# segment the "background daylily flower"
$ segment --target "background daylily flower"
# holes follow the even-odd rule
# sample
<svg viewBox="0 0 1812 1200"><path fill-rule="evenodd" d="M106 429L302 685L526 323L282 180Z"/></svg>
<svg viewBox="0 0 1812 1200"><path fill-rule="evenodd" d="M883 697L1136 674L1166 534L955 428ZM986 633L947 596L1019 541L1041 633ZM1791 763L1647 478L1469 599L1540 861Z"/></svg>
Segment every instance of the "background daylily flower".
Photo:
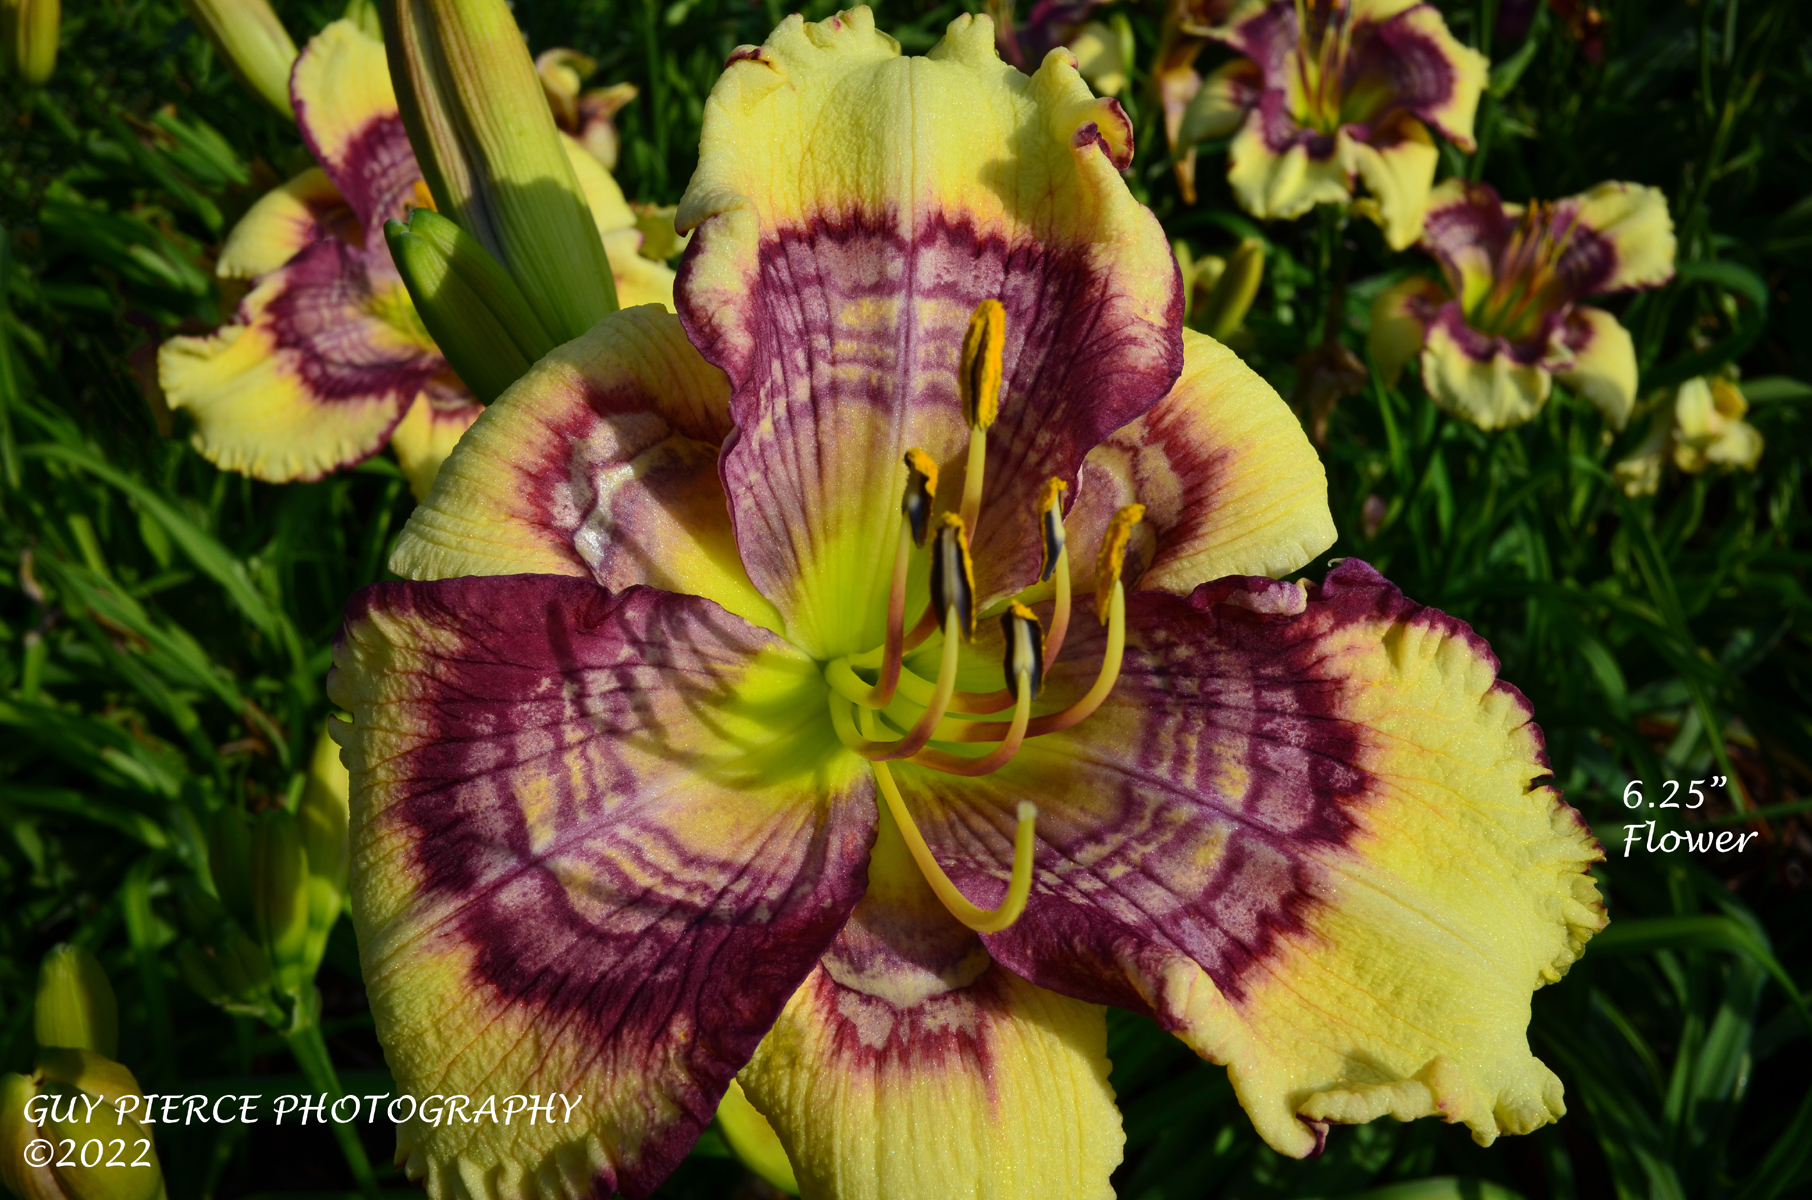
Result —
<svg viewBox="0 0 1812 1200"><path fill-rule="evenodd" d="M417 495L424 495L438 465L480 410L422 325L384 242L383 223L431 203L397 109L382 43L344 19L327 26L300 54L290 82L296 118L305 143L319 164L259 200L229 235L217 266L221 277L247 279L251 286L231 322L210 336L172 338L158 352L159 381L170 405L194 415L196 448L218 466L275 482L315 478L361 461L391 444ZM671 303L672 271L636 254L642 240L631 211L610 174L568 142L570 154L610 257L622 303Z"/></svg>
<svg viewBox="0 0 1812 1200"><path fill-rule="evenodd" d="M1442 1114L1487 1143L1561 1114L1560 1083L1527 1050L1530 991L1564 971L1604 919L1587 867L1598 847L1551 787L1539 730L1480 638L1351 561L1312 587L1277 581L1332 543L1323 469L1281 398L1219 343L1183 329L1181 284L1158 223L1125 189L1131 130L1117 103L1094 99L1061 49L1028 78L999 62L989 20L962 15L925 58L909 58L859 8L818 24L789 17L762 46L739 49L712 94L680 226L695 229L672 314L624 309L546 357L479 417L410 521L391 565L403 578L354 597L330 681L352 786L353 910L376 1028L403 1091L583 1093L574 1126L402 1125L398 1160L435 1195L649 1194L691 1145L734 1077L779 1135L806 1197L1106 1196L1122 1143L1105 1058L1105 1003L1148 1014L1229 1072L1256 1129L1284 1154L1313 1153L1332 1122Z"/></svg>
<svg viewBox="0 0 1812 1200"><path fill-rule="evenodd" d="M1444 182L1432 198L1421 244L1442 266L1443 283L1414 275L1382 293L1374 304L1369 335L1374 363L1392 381L1411 358L1420 356L1424 386L1438 406L1488 430L1515 425L1531 419L1545 403L1554 377L1593 403L1615 429L1624 428L1634 403L1638 370L1631 336L1609 312L1579 303L1584 298L1663 284L1674 274L1675 236L1665 196L1659 189L1619 182L1602 183L1579 195L1551 203L1505 204L1491 186L1455 179Z"/></svg>
<svg viewBox="0 0 1812 1200"><path fill-rule="evenodd" d="M557 124L561 130L571 136L608 170L614 171L621 141L614 124L615 114L636 98L638 90L633 83L621 82L606 87L581 90L583 83L596 71L596 60L568 48L555 48L536 55L535 66Z"/></svg>
<svg viewBox="0 0 1812 1200"><path fill-rule="evenodd" d="M1050 50L1062 44L1077 56L1077 71L1099 95L1116 96L1126 87L1132 58L1132 36L1122 17L1112 25L1090 18L1110 0L1036 0L1023 26L1013 24L1011 3L991 3L988 10L995 21L997 45L1004 60L1023 70L1041 61Z"/></svg>
<svg viewBox="0 0 1812 1200"><path fill-rule="evenodd" d="M1183 144L1231 134L1229 181L1243 208L1262 218L1296 218L1321 203L1344 203L1352 197L1357 178L1370 193L1355 209L1377 221L1392 249L1407 248L1420 234L1438 159L1430 128L1467 151L1473 148L1472 125L1490 64L1483 56L1453 39L1437 9L1428 4L1397 0L1247 0L1208 35L1247 56L1224 65L1202 83L1182 117L1178 138Z"/></svg>
<svg viewBox="0 0 1812 1200"><path fill-rule="evenodd" d="M1763 436L1743 418L1749 406L1739 386L1729 379L1697 377L1660 396L1648 434L1632 456L1617 463L1612 472L1627 496L1653 495L1658 489L1665 461L1671 460L1683 472L1697 475L1712 467L1754 470L1763 452Z"/></svg>

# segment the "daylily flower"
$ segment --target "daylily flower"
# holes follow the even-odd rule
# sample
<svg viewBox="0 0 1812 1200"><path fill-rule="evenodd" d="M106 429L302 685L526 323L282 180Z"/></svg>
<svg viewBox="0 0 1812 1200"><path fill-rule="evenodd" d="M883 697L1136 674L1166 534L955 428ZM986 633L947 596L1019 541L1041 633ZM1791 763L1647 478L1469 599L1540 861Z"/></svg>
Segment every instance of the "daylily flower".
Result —
<svg viewBox="0 0 1812 1200"><path fill-rule="evenodd" d="M1209 135L1193 131L1189 141L1182 137L1183 116L1202 87L1202 79L1194 64L1214 31L1235 8L1234 0L1169 0L1152 69L1152 78L1164 115L1164 126L1173 161L1173 170L1185 203L1194 204L1197 197L1195 187L1196 142Z"/></svg>
<svg viewBox="0 0 1812 1200"><path fill-rule="evenodd" d="M1685 473L1699 474L1711 468L1754 470L1765 447L1760 432L1743 419L1749 404L1736 382L1719 377L1697 377L1660 396L1648 434L1634 453L1614 466L1613 474L1627 496L1652 495L1658 490L1665 461L1670 460Z"/></svg>
<svg viewBox="0 0 1812 1200"><path fill-rule="evenodd" d="M596 69L596 60L569 48L557 48L542 52L535 60L536 70L559 129L571 136L608 170L615 170L621 142L614 124L614 115L639 95L635 85L627 82L581 91L583 83Z"/></svg>
<svg viewBox="0 0 1812 1200"><path fill-rule="evenodd" d="M1318 586L1279 581L1334 539L1320 464L1279 396L1220 344L1182 328L1181 284L1158 223L1125 188L1131 128L1116 102L1094 98L1060 49L1029 78L1000 63L986 17L959 16L926 58L907 58L861 8L816 25L791 16L761 47L740 48L707 102L700 159L678 219L697 231L680 274L678 314L624 309L546 357L478 419L403 532L387 582L353 598L329 683L352 785L353 910L377 1032L403 1092L582 1095L568 1125L402 1124L397 1160L434 1195L648 1194L687 1151L734 1078L778 1133L805 1197L1105 1196L1123 1144L1107 1078L1105 1003L1150 1015L1229 1073L1261 1136L1286 1155L1314 1153L1332 1122L1440 1114L1487 1142L1558 1117L1562 1088L1525 1042L1531 989L1559 977L1604 919L1586 867L1599 850L1549 785L1540 732L1482 640L1350 559Z"/></svg>
<svg viewBox="0 0 1812 1200"><path fill-rule="evenodd" d="M390 444L418 496L424 495L438 465L482 408L448 366L417 314L385 245L383 222L432 203L400 120L382 43L344 19L326 27L299 55L290 83L296 118L305 143L319 164L259 200L229 235L218 264L219 275L251 282L232 322L207 337L174 337L159 350L159 381L170 406L192 412L196 448L217 466L274 482L315 478L357 463ZM618 186L598 164L570 143L567 148L608 251L622 303L671 303L672 271L637 254L642 238Z"/></svg>
<svg viewBox="0 0 1812 1200"><path fill-rule="evenodd" d="M1481 54L1456 42L1434 6L1402 0L1248 0L1208 35L1245 55L1214 71L1191 100L1179 136L1184 143L1231 134L1229 181L1242 206L1260 218L1297 218L1319 204L1347 202L1361 179L1370 195L1354 207L1379 223L1391 248L1404 249L1419 237L1438 159L1430 127L1466 151L1473 148L1472 126L1490 64Z"/></svg>
<svg viewBox="0 0 1812 1200"><path fill-rule="evenodd" d="M1563 201L1505 205L1489 185L1445 181L1432 197L1421 245L1441 263L1443 283L1413 275L1381 294L1373 306L1369 338L1375 364L1393 383L1405 362L1420 356L1424 388L1439 407L1489 430L1529 421L1545 403L1554 378L1592 402L1615 429L1624 428L1634 403L1638 370L1631 336L1609 312L1579 303L1584 298L1661 285L1674 275L1675 238L1665 196L1656 188L1610 181Z"/></svg>
<svg viewBox="0 0 1812 1200"><path fill-rule="evenodd" d="M1024 25L1015 27L1011 19L1012 3L991 4L990 10L996 22L996 42L1004 59L1021 69L1039 61L1053 48L1064 45L1077 57L1077 71L1099 95L1115 96L1127 86L1130 65L1130 40L1123 42L1120 31L1091 17L1110 0L1036 0Z"/></svg>

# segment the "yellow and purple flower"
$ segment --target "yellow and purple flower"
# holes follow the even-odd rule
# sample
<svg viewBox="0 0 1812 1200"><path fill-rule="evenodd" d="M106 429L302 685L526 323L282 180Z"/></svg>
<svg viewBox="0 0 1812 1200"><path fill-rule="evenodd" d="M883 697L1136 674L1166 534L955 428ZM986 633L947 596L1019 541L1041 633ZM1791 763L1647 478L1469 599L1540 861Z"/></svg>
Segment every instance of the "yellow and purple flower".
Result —
<svg viewBox="0 0 1812 1200"><path fill-rule="evenodd" d="M1407 362L1419 356L1424 387L1439 407L1488 430L1526 423L1545 405L1554 378L1591 402L1615 429L1624 428L1634 403L1638 370L1631 336L1608 311L1580 303L1586 298L1662 285L1674 274L1675 238L1665 196L1659 189L1620 182L1603 183L1577 196L1554 202L1506 205L1490 185L1445 181L1432 197L1421 244L1442 267L1442 282L1414 275L1382 293L1373 307L1369 338L1375 365L1392 382Z"/></svg>
<svg viewBox="0 0 1812 1200"><path fill-rule="evenodd" d="M1182 143L1231 134L1228 179L1241 205L1260 218L1295 218L1324 203L1346 203L1361 180L1370 194L1354 207L1379 223L1391 248L1402 249L1417 241L1439 158L1431 129L1463 149L1472 150L1472 127L1489 65L1483 56L1453 39L1437 8L1414 0L1247 0L1207 35L1246 56L1220 67L1195 92L1179 124Z"/></svg>
<svg viewBox="0 0 1812 1200"><path fill-rule="evenodd" d="M436 1196L648 1195L688 1150L734 1080L778 1134L806 1197L1105 1196L1123 1145L1106 1060L1105 1004L1147 1014L1228 1071L1257 1130L1283 1154L1314 1154L1332 1123L1441 1114L1486 1143L1561 1115L1561 1085L1526 1045L1531 991L1558 978L1605 920L1587 869L1599 848L1550 785L1540 731L1482 639L1350 560L1314 586L1281 581L1334 540L1321 464L1279 396L1218 342L1183 329L1181 283L1159 224L1126 190L1132 130L1117 102L1095 98L1059 49L1030 78L999 61L989 20L961 15L927 56L909 59L861 7L819 24L789 17L762 46L738 49L707 104L699 164L678 219L697 231L680 272L677 313L624 309L546 357L481 415L410 520L391 565L407 581L374 585L351 601L330 684L352 787L352 904L377 1030L403 1092L582 1096L570 1125L403 1123L397 1157Z"/></svg>
<svg viewBox="0 0 1812 1200"><path fill-rule="evenodd" d="M207 337L174 337L159 351L158 379L170 406L192 413L196 449L219 467L274 482L314 479L359 462L391 445L418 495L425 494L436 468L482 408L454 373L424 327L385 244L384 223L432 203L398 111L382 43L344 19L326 27L297 57L290 86L299 131L318 164L259 200L230 234L217 266L221 277L248 280L250 287L231 322ZM607 249L622 301L671 303L672 271L637 254L641 241L634 216L610 174L569 141L569 154Z"/></svg>

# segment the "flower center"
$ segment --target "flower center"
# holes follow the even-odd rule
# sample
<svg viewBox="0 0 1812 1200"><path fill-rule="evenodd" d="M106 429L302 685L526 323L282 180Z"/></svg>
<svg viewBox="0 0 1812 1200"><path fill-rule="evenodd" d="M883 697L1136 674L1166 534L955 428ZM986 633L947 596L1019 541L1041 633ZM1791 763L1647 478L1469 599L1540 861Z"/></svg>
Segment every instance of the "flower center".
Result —
<svg viewBox="0 0 1812 1200"><path fill-rule="evenodd" d="M1329 136L1335 134L1343 124L1367 120L1388 103L1390 90L1379 80L1368 85L1363 81L1349 92L1347 88L1347 62L1352 46L1355 23L1348 4L1294 0L1299 39L1295 57L1297 95L1292 114L1298 124Z"/></svg>
<svg viewBox="0 0 1812 1200"><path fill-rule="evenodd" d="M1517 342L1537 333L1544 316L1564 300L1564 284L1558 269L1579 223L1575 216L1558 223L1553 204L1531 201L1498 257L1491 287L1476 300L1467 316L1467 323L1479 331Z"/></svg>
<svg viewBox="0 0 1812 1200"><path fill-rule="evenodd" d="M885 639L880 647L831 661L824 668L832 724L844 746L870 762L878 788L921 871L952 915L977 932L998 932L1017 920L1030 894L1035 805L1018 804L1013 865L1006 896L999 907L985 911L968 900L937 864L902 798L888 763L902 760L947 775L978 778L1003 768L1027 740L1070 728L1095 712L1117 681L1125 645L1125 594L1121 577L1128 537L1145 512L1137 503L1118 510L1104 536L1097 557L1096 613L1108 629L1107 644L1094 686L1067 707L1034 716L1034 703L1063 643L1070 620L1071 588L1061 497L1068 485L1053 477L1042 486L1032 518L1039 524L1043 549L1039 583L1051 582L1054 594L1050 630L1016 597L999 613L1004 643L1004 689L971 693L956 688L963 646L974 636L978 620L969 533L980 519L987 432L998 412L1005 327L1004 309L997 300L986 300L974 311L963 348L958 390L971 433L959 510L931 518L939 476L936 462L918 448L907 451L899 536L894 550ZM929 600L911 628L905 625L907 581L914 549L930 552ZM937 678L929 680L904 666L904 655L940 635Z"/></svg>

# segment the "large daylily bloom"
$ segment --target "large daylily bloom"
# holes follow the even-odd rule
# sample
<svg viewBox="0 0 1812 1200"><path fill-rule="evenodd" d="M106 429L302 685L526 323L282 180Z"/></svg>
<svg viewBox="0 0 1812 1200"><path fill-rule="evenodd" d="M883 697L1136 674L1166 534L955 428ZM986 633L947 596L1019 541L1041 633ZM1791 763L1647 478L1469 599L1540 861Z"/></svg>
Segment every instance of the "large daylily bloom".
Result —
<svg viewBox="0 0 1812 1200"><path fill-rule="evenodd" d="M1418 238L1439 158L1430 129L1470 151L1474 118L1490 65L1483 56L1455 41L1435 7L1410 0L1248 0L1208 35L1246 56L1227 63L1202 83L1181 120L1183 142L1230 134L1229 181L1242 207L1262 218L1295 218L1321 203L1344 203L1361 180L1370 195L1355 207L1379 223L1391 248L1404 249Z"/></svg>
<svg viewBox="0 0 1812 1200"><path fill-rule="evenodd" d="M210 336L173 338L159 350L158 379L170 406L194 415L196 448L217 466L274 482L316 478L363 460L390 443L418 495L425 494L436 468L482 408L452 371L420 321L384 240L383 224L432 203L401 122L382 43L344 19L329 25L302 50L290 78L298 130L318 164L259 200L231 232L218 262L219 275L251 284L232 321ZM642 238L618 186L593 158L568 144L571 158L606 246L622 303L671 303L672 271L637 254Z"/></svg>
<svg viewBox="0 0 1812 1200"><path fill-rule="evenodd" d="M1333 541L1322 468L1281 398L1220 344L1182 329L1180 282L1157 221L1125 189L1130 129L1117 103L1094 99L1061 49L1029 78L998 60L988 19L960 16L926 58L906 58L859 8L817 25L792 16L762 46L739 49L707 104L701 158L679 218L697 232L680 275L677 317L649 308L622 311L546 357L478 419L405 529L387 582L354 597L330 682L353 791L353 909L376 1026L400 1088L415 1095L582 1094L570 1125L404 1122L398 1160L436 1196L648 1195L691 1145L733 1078L780 1135L806 1197L1105 1196L1123 1144L1108 1078L1103 1004L1147 1014L1229 1071L1255 1127L1284 1154L1314 1153L1331 1123L1439 1114L1487 1142L1559 1116L1562 1090L1525 1041L1531 991L1564 971L1604 919L1587 868L1598 847L1549 785L1540 732L1480 638L1350 560L1317 586L1278 581Z"/></svg>
<svg viewBox="0 0 1812 1200"><path fill-rule="evenodd" d="M1655 188L1611 181L1561 201L1505 205L1491 186L1452 179L1441 184L1431 201L1421 245L1440 262L1443 280L1412 276L1382 293L1373 307L1369 338L1376 366L1393 382L1405 363L1419 356L1424 386L1437 405L1488 430L1524 423L1541 410L1555 378L1593 403L1615 429L1624 428L1636 398L1637 364L1631 336L1609 312L1579 303L1588 297L1662 285L1674 274L1675 236L1664 193Z"/></svg>

